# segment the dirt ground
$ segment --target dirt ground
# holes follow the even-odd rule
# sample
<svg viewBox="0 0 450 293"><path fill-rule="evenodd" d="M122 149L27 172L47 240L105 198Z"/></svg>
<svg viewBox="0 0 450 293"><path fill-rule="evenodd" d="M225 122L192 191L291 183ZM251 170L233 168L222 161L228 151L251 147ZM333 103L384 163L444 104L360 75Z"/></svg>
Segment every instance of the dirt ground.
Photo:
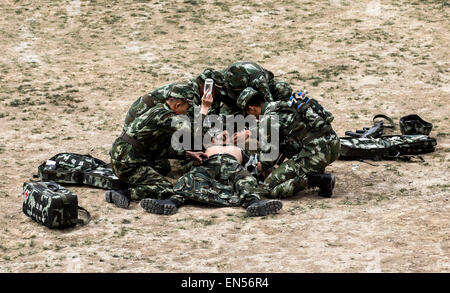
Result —
<svg viewBox="0 0 450 293"><path fill-rule="evenodd" d="M238 1L234 0L124 1L24 1L0 0L0 268L0 272L450 272L450 212L449 195L450 127L449 123L450 71L450 5L445 1L322 0L316 1ZM80 205L88 209L94 217L89 225L66 230L50 230L26 217L22 211L22 185L36 174L38 165L58 152L88 153L108 162L110 145L120 133L127 109L137 97L161 85L194 77L207 67L221 69L243 59L257 62L297 89L305 88L336 116L333 126L341 137L346 130L355 130L370 125L374 114L382 113L398 119L414 112L435 125L430 135L438 140L436 152L423 156L426 162L368 161L336 161L327 170L338 175L334 198L320 198L311 189L283 202L284 206L279 214L261 218L247 218L243 208L216 208L199 205L184 206L173 216L148 215L136 202L127 210L105 203L104 190L84 187L70 187L78 196Z"/></svg>

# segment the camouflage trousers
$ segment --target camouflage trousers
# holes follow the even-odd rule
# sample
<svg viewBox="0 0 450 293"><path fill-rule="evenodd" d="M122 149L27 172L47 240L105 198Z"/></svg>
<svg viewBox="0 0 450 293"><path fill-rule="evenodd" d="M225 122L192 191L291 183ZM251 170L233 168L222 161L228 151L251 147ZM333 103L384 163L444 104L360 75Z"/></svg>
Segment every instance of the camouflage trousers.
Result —
<svg viewBox="0 0 450 293"><path fill-rule="evenodd" d="M174 185L174 189L175 194L171 199L176 200L180 205L185 204L187 200L205 203L217 206L224 206L229 207L240 206L247 207L252 200L259 200L258 187L257 180L231 155L225 153L213 155L200 166L193 166L191 170L180 178Z"/></svg>
<svg viewBox="0 0 450 293"><path fill-rule="evenodd" d="M129 184L129 188L132 200L136 200L138 201L144 198L166 199L173 195L172 184L160 173L167 174L170 170L170 163L168 159L164 159L145 163L133 163L118 161L112 159L111 164L114 174L122 181Z"/></svg>
<svg viewBox="0 0 450 293"><path fill-rule="evenodd" d="M304 146L300 152L284 162L267 177L264 183L266 189L270 192L266 197L277 198L284 198L292 196L298 192L308 187L307 173L324 173L326 167L339 157L340 147L340 143L339 138L333 130L331 132L321 137L314 139Z"/></svg>

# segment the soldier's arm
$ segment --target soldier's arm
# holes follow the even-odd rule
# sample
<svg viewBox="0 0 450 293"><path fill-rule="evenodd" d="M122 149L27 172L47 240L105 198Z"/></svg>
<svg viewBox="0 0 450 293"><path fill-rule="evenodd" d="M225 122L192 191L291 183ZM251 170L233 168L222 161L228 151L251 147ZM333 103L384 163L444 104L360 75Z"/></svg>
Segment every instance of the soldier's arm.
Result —
<svg viewBox="0 0 450 293"><path fill-rule="evenodd" d="M277 132L280 130L279 120L271 114L267 114L262 117L259 124L259 137L260 157L261 166L263 170L267 170L271 168L275 165L277 158L270 158L269 154L273 151L275 147L279 149L279 142L274 140L276 134L279 137ZM264 138L265 142L261 140Z"/></svg>

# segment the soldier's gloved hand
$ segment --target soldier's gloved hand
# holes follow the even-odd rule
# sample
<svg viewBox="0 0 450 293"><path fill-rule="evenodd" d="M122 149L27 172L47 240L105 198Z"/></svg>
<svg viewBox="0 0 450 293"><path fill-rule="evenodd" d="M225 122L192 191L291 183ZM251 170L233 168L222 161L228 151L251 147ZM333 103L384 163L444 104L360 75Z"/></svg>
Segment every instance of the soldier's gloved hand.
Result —
<svg viewBox="0 0 450 293"><path fill-rule="evenodd" d="M194 152L186 151L186 156L193 159L194 160L193 164L196 165L197 165L201 164L204 159L208 159L208 155L206 153L202 152Z"/></svg>
<svg viewBox="0 0 450 293"><path fill-rule="evenodd" d="M211 91L209 91L203 94L205 95L202 96L201 107L201 114L206 115L208 111L213 102L213 97Z"/></svg>

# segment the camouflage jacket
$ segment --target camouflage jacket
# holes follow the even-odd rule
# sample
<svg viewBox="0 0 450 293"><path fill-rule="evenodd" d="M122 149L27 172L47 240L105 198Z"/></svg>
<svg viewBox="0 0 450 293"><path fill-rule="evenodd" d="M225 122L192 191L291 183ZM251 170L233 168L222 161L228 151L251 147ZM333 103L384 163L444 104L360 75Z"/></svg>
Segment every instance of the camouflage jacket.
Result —
<svg viewBox="0 0 450 293"><path fill-rule="evenodd" d="M231 97L236 101L242 91L249 87L254 89L263 95L266 101L272 101L274 100L270 91L269 82L273 79L274 75L271 71L265 69L259 65L253 62L236 62L229 66L224 72L224 83L229 96Z"/></svg>
<svg viewBox="0 0 450 293"><path fill-rule="evenodd" d="M179 83L174 83L162 86L144 95L139 97L131 106L127 113L124 123L124 128L126 127L138 117L147 111L154 106L160 104L164 104L166 100L170 95L171 88L176 84L181 84ZM198 84L196 79L193 79L183 84L185 84L189 90L186 94L189 98L193 100L194 105L201 106L201 92ZM225 99L223 94L217 92L215 96L212 104L209 109L207 114L214 114L219 115L221 107L221 102ZM192 106L188 111L187 115L192 119L194 118L194 109Z"/></svg>
<svg viewBox="0 0 450 293"><path fill-rule="evenodd" d="M131 106L128 111L124 123L124 129L131 124L136 118L140 116L152 107L152 105L164 104L167 98L170 91L171 85L172 87L174 83L162 86L144 95L139 97Z"/></svg>
<svg viewBox="0 0 450 293"><path fill-rule="evenodd" d="M302 152L307 153L309 143L316 138L325 134L333 131L330 124L334 117L327 111L321 107L321 109L331 115L331 119L324 115L318 116L323 113L317 113L311 109L313 107L308 108L302 115L293 108L288 106L287 102L281 101L265 103L262 108L259 124L259 135L266 135L266 144L260 144L260 149L261 153L268 153L272 147L277 147L272 140L274 133L271 133L271 130L278 131L279 139L279 153L284 155L289 158ZM273 166L276 162L276 160L270 161L261 161L264 170ZM266 127L267 133L261 134L261 127ZM319 120L324 123L318 123ZM256 130L252 129L253 133Z"/></svg>
<svg viewBox="0 0 450 293"><path fill-rule="evenodd" d="M111 160L121 161L127 163L142 163L156 160L164 158L185 158L185 150L178 151L174 150L171 145L171 138L175 131L190 131L190 124L188 120L183 119L181 115L176 115L165 102L151 108L128 125L123 129L127 134L135 139L142 144L145 150L144 154L135 150L131 144L120 138L116 139L110 152Z"/></svg>

